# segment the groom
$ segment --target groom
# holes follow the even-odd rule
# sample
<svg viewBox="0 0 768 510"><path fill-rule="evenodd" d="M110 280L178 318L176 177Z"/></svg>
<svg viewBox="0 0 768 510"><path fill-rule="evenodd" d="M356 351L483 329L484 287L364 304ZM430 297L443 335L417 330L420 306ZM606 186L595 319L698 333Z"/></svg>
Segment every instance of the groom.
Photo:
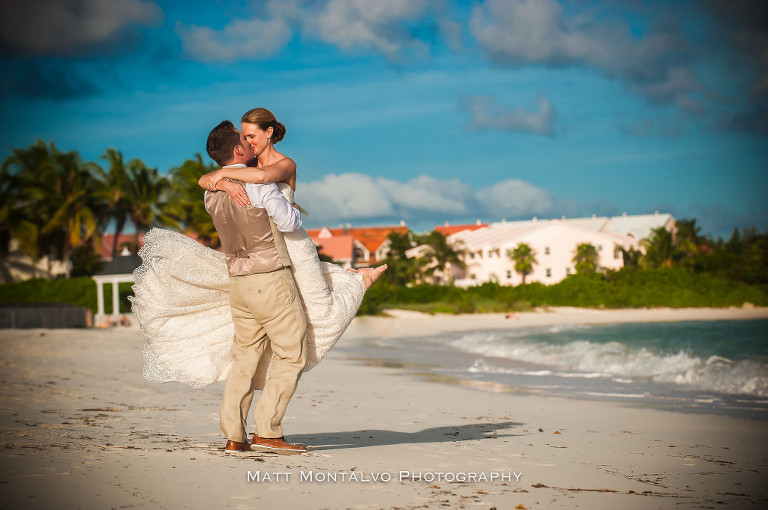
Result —
<svg viewBox="0 0 768 510"><path fill-rule="evenodd" d="M246 184L245 189L251 205L240 207L225 193L205 193L205 207L211 215L225 253L230 277L230 301L235 333L233 352L236 358L227 378L221 410L221 432L227 438L226 451L273 451L279 453L306 453L306 446L287 443L283 436L281 423L306 361L306 320L293 277L289 269L290 262L282 233L298 229L301 225L300 213L280 193L275 184ZM230 121L223 121L210 132L207 142L207 151L210 157L220 165L232 168L243 167L254 158L253 148ZM247 440L245 426L257 381L256 373L260 360L271 347L272 353L266 381L254 411L256 431L250 445Z"/></svg>

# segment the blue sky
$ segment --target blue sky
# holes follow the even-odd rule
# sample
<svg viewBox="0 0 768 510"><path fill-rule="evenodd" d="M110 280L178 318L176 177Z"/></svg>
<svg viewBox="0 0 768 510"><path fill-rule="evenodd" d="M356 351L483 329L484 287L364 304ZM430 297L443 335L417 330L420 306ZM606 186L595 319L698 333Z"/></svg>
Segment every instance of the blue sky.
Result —
<svg viewBox="0 0 768 510"><path fill-rule="evenodd" d="M298 200L309 213L306 226L387 224L404 220L417 231L439 224L524 218L668 212L679 218L697 218L705 233L727 236L734 227L768 230L768 9L762 1L615 2L536 0L487 0L483 2L412 0L229 1L193 2L134 0L6 0L0 7L0 91L2 156L39 138L96 161L109 146L164 172L203 151L208 130L225 117L235 121L251 107L266 106L287 126L287 135L277 148L297 161L299 168Z"/></svg>

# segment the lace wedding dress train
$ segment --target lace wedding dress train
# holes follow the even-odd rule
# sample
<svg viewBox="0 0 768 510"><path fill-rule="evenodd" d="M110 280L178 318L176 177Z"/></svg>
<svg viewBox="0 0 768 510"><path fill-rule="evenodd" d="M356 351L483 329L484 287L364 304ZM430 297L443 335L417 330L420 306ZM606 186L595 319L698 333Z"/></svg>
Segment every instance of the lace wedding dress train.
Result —
<svg viewBox="0 0 768 510"><path fill-rule="evenodd" d="M146 339L144 350L144 377L151 381L162 382L176 381L199 387L224 379L233 358L231 351L234 333L229 304L229 278L224 254L206 247L181 233L155 228L144 236L144 247L138 252L144 262L134 273L132 309ZM304 229L283 234L292 263L291 267L306 314L308 359L304 371L308 371L321 361L338 340L356 314L366 291L362 275L348 272L337 265L319 261L315 245ZM291 203L294 195L289 186L280 184L281 191ZM264 356L266 362L260 367L260 387L263 381L269 356Z"/></svg>

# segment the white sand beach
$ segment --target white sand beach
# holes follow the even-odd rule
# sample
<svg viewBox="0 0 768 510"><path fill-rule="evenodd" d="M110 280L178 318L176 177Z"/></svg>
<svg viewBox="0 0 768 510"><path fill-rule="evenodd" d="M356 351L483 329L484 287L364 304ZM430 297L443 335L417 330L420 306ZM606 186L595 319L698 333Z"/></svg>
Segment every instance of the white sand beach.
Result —
<svg viewBox="0 0 768 510"><path fill-rule="evenodd" d="M768 309L592 310L561 308L520 314L510 320L501 315L433 316L397 311L392 318L358 317L340 342L352 349L334 353L303 377L283 425L289 440L311 445L306 455L285 456L257 453L225 454L217 423L222 383L199 390L173 383L156 385L142 378L142 334L136 327L107 330L0 330L2 366L2 449L0 453L0 500L3 508L231 508L235 509L266 508L476 508L480 509L545 508L763 508L768 506L768 488L763 484L768 463L768 435L765 422L718 415L669 412L604 402L534 397L483 385L477 388L420 379L398 369L382 367L352 359L347 353L370 338L425 336L438 332L564 324L600 324L630 322L768 318Z"/></svg>

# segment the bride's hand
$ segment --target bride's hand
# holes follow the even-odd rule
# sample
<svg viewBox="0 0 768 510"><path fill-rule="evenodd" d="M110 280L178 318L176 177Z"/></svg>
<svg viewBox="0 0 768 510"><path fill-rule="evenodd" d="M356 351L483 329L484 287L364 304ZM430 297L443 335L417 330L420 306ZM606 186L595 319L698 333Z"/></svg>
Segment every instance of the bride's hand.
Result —
<svg viewBox="0 0 768 510"><path fill-rule="evenodd" d="M238 206L245 207L249 205L250 203L248 196L241 184L226 180L218 182L218 189L227 193ZM213 189L216 189L215 185Z"/></svg>
<svg viewBox="0 0 768 510"><path fill-rule="evenodd" d="M227 177L225 169L221 169L210 172L202 177L201 181L205 182L206 186L205 187L210 191L216 190L217 183L226 177Z"/></svg>

